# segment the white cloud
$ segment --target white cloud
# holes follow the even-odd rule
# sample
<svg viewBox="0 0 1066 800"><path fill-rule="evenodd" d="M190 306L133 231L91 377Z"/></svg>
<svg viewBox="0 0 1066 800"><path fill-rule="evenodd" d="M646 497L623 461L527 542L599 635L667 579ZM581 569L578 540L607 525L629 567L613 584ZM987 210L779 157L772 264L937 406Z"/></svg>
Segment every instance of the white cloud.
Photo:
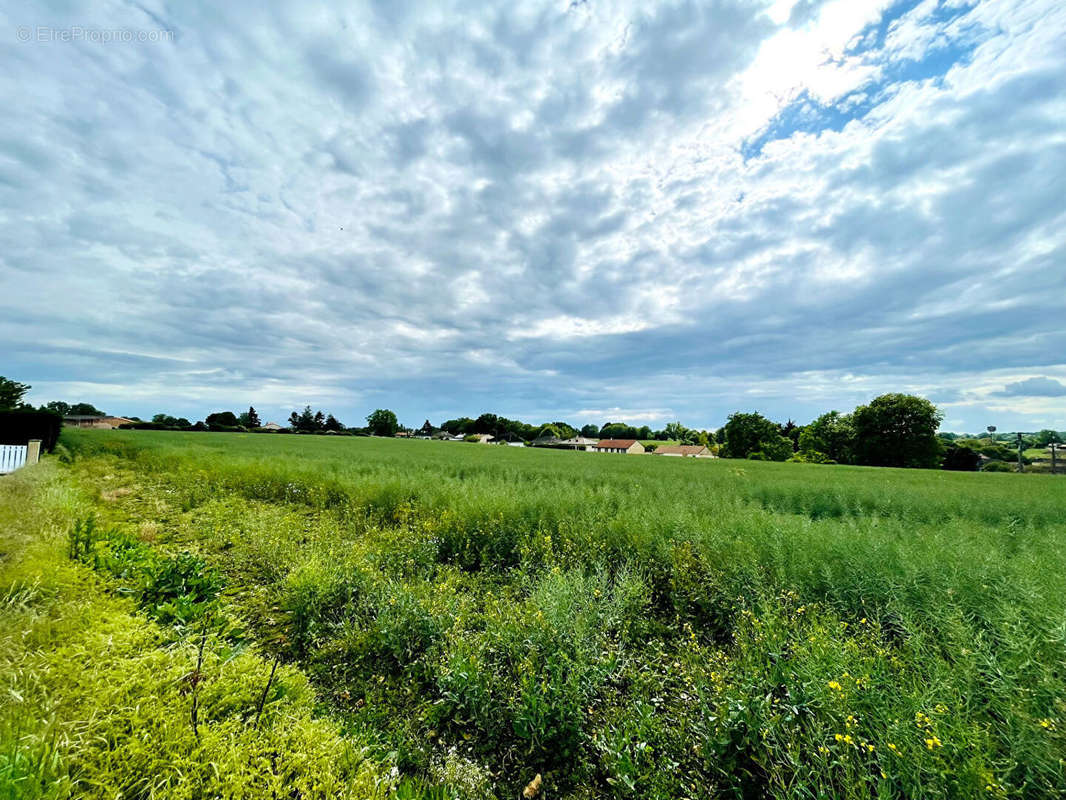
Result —
<svg viewBox="0 0 1066 800"><path fill-rule="evenodd" d="M133 403L132 413L256 398L281 406L330 402L354 420L379 401L421 418L425 405L470 414L469 404L564 414L646 408L707 426L755 396L778 416L800 416L902 385L921 391L987 385L993 374L1059 375L1064 333L1046 325L1038 310L1062 280L1066 98L1061 87L1066 11L1049 0L990 0L974 5L922 3L877 31L891 3L805 0L773 3L529 4L494 7L413 3L362 10L283 3L256 15L242 5L128 5L115 0L74 12L34 11L39 19L4 18L7 24L173 27L170 44L13 43L1 53L0 93L14 110L0 126L0 334L8 349L4 370L35 384L37 400L67 391ZM996 403L975 389L965 400L973 414L1056 415L1034 398ZM938 75L906 71L933 54L944 62ZM745 146L766 133L761 152L745 159Z"/></svg>

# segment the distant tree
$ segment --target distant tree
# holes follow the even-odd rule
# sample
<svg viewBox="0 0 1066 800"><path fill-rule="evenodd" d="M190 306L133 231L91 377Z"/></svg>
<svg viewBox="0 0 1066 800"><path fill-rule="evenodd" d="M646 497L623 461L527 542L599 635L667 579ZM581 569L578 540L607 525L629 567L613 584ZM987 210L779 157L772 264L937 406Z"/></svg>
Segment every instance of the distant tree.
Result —
<svg viewBox="0 0 1066 800"><path fill-rule="evenodd" d="M188 428L192 427L192 423L186 418L182 417L176 419L174 425L175 427L184 428Z"/></svg>
<svg viewBox="0 0 1066 800"><path fill-rule="evenodd" d="M949 445L945 450L942 465L942 469L956 471L977 471L980 466L980 455L968 447L962 446Z"/></svg>
<svg viewBox="0 0 1066 800"><path fill-rule="evenodd" d="M86 416L105 416L105 412L98 409L93 405L89 403L80 402L72 405L69 410L69 415Z"/></svg>
<svg viewBox="0 0 1066 800"><path fill-rule="evenodd" d="M940 464L942 446L936 436L936 431L944 415L927 399L912 395L893 393L877 397L867 405L857 407L851 416L856 435L857 463L878 466L934 468Z"/></svg>
<svg viewBox="0 0 1066 800"><path fill-rule="evenodd" d="M239 424L239 420L233 412L229 411L222 411L210 414L205 417L205 422L210 426L237 427Z"/></svg>
<svg viewBox="0 0 1066 800"><path fill-rule="evenodd" d="M1059 444L1063 443L1063 437L1056 431L1049 429L1044 429L1035 434L1034 439L1036 447L1046 447L1052 443Z"/></svg>
<svg viewBox="0 0 1066 800"><path fill-rule="evenodd" d="M802 427L797 425L793 420L789 419L786 424L778 426L782 436L789 439L792 443L794 453L799 449L799 438L802 431Z"/></svg>
<svg viewBox="0 0 1066 800"><path fill-rule="evenodd" d="M10 410L19 407L25 394L33 387L26 384L0 376L0 410Z"/></svg>
<svg viewBox="0 0 1066 800"><path fill-rule="evenodd" d="M500 419L495 414L485 413L478 417L475 423L475 433L494 434L498 432L500 423Z"/></svg>
<svg viewBox="0 0 1066 800"><path fill-rule="evenodd" d="M808 454L816 453L842 464L852 463L854 459L855 432L850 415L846 415L834 410L822 415L800 430L798 439L799 451Z"/></svg>
<svg viewBox="0 0 1066 800"><path fill-rule="evenodd" d="M667 439L682 441L684 440L688 431L679 421L667 423L664 430Z"/></svg>
<svg viewBox="0 0 1066 800"><path fill-rule="evenodd" d="M453 435L474 433L475 421L468 417L462 417L460 418L446 421L441 425L441 429Z"/></svg>
<svg viewBox="0 0 1066 800"><path fill-rule="evenodd" d="M426 419L423 425L419 430L419 434L423 436L431 436L435 433L436 429L432 425L428 419Z"/></svg>
<svg viewBox="0 0 1066 800"><path fill-rule="evenodd" d="M736 412L730 415L724 428L726 441L723 449L726 456L733 458L746 458L753 453L764 451L764 443L772 450L779 449L778 439L782 438L777 425L757 412L748 413Z"/></svg>
<svg viewBox="0 0 1066 800"><path fill-rule="evenodd" d="M42 406L41 405L41 410L50 412L58 415L64 417L69 415L71 407L68 403L61 401L52 401Z"/></svg>
<svg viewBox="0 0 1066 800"><path fill-rule="evenodd" d="M560 421L557 421L548 423L558 431L559 438L566 439L572 438L577 435L577 430L567 423Z"/></svg>
<svg viewBox="0 0 1066 800"><path fill-rule="evenodd" d="M342 423L331 414L329 414L326 418L323 424L323 428L325 431L340 432L345 429Z"/></svg>
<svg viewBox="0 0 1066 800"><path fill-rule="evenodd" d="M289 425L291 429L298 432L311 433L315 433L324 430L325 422L325 414L321 411L315 411L308 405L300 412L291 412L289 419Z"/></svg>
<svg viewBox="0 0 1066 800"><path fill-rule="evenodd" d="M580 430L581 437L594 438L598 437L600 428L593 424L585 424Z"/></svg>
<svg viewBox="0 0 1066 800"><path fill-rule="evenodd" d="M793 455L792 442L789 438L784 437L779 434L776 434L760 441L758 450L748 456L750 459L754 455L758 460L779 461L777 462L785 461Z"/></svg>
<svg viewBox="0 0 1066 800"><path fill-rule="evenodd" d="M611 423L609 422L602 427L600 431L599 436L604 439L639 439L639 429L624 423Z"/></svg>
<svg viewBox="0 0 1066 800"><path fill-rule="evenodd" d="M724 445L726 441L726 432L724 426L715 431L714 438L715 442L720 445Z"/></svg>
<svg viewBox="0 0 1066 800"><path fill-rule="evenodd" d="M239 417L239 424L248 428L256 428L261 427L261 421L254 407L249 407L248 412L242 413Z"/></svg>
<svg viewBox="0 0 1066 800"><path fill-rule="evenodd" d="M549 423L542 426L537 434L536 439L542 439L547 438L560 439L565 438L561 433L557 426Z"/></svg>
<svg viewBox="0 0 1066 800"><path fill-rule="evenodd" d="M393 436L399 429L398 421L395 413L390 410L384 409L378 409L366 417L369 432L373 435L380 436Z"/></svg>

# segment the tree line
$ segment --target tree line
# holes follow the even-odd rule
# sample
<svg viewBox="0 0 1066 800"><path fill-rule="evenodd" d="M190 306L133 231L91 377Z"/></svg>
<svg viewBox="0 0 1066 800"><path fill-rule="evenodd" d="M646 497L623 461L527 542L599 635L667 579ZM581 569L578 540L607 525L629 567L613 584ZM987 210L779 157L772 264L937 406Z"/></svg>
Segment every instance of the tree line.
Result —
<svg viewBox="0 0 1066 800"><path fill-rule="evenodd" d="M1041 448L1066 441L1066 432L1046 430L1031 434L997 434L992 427L986 437L937 431L944 416L931 401L916 395L889 392L847 413L831 410L802 427L791 420L775 422L757 412L735 412L717 430L698 430L674 421L660 429L617 422L576 426L559 420L536 425L490 413L446 420L438 428L427 420L417 431L401 425L394 411L378 408L366 417L366 426L348 427L332 414L307 406L290 414L287 427L276 432L315 434L393 436L401 432L431 436L459 436L490 435L497 440L533 444L577 437L641 440L653 448L660 440L703 445L722 457L759 460L961 470L1004 470L1013 462L1030 463L1018 449ZM250 406L246 412L215 411L196 423L161 412L147 421L134 417L126 427L146 429L267 432L255 408ZM90 403L49 402L36 409L22 401L30 386L0 376L0 410L36 411L61 416L105 414Z"/></svg>

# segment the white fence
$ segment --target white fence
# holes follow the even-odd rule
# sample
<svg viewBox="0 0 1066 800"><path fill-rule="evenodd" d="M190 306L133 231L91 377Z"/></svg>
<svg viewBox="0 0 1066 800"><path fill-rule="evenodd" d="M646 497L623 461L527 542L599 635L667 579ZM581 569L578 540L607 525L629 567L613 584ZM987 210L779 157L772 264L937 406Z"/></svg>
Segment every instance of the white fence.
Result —
<svg viewBox="0 0 1066 800"><path fill-rule="evenodd" d="M0 445L0 474L11 472L25 465L27 458L28 447L25 445Z"/></svg>

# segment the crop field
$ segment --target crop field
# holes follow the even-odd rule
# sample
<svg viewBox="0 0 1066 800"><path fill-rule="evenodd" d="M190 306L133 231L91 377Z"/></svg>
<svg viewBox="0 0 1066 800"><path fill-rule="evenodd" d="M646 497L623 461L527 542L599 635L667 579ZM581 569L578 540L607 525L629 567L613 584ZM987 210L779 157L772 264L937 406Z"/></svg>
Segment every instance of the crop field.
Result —
<svg viewBox="0 0 1066 800"><path fill-rule="evenodd" d="M1066 483L1055 477L612 455L369 438L119 431L65 431L57 458L0 480L0 674L0 797L351 797L514 798L539 775L538 798L1049 797L1066 795Z"/></svg>

